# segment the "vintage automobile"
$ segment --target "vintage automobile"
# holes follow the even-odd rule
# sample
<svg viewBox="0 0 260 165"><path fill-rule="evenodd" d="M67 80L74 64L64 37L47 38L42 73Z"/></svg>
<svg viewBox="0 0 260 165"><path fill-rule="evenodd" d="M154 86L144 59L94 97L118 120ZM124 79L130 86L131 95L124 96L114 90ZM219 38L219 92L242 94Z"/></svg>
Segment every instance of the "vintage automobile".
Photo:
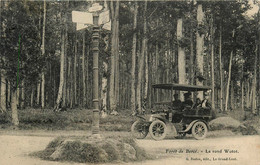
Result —
<svg viewBox="0 0 260 165"><path fill-rule="evenodd" d="M214 116L213 110L209 107L204 107L197 105L193 104L192 106L184 105L176 107L172 104L173 96L173 92L182 94L185 92L194 93L194 98L198 91L206 92L210 91L212 87L203 86L185 85L170 83L172 84L156 84L152 85L153 89L152 96L153 103L152 110L151 114L137 115L137 120L132 124L131 128L131 132L134 137L140 139L145 138L149 132L151 137L156 140L161 140L165 138L166 134L171 134L177 138L181 138L188 134L192 134L193 137L198 140L203 139L206 137L209 128L208 123ZM164 101L163 98L168 98L168 101Z"/></svg>

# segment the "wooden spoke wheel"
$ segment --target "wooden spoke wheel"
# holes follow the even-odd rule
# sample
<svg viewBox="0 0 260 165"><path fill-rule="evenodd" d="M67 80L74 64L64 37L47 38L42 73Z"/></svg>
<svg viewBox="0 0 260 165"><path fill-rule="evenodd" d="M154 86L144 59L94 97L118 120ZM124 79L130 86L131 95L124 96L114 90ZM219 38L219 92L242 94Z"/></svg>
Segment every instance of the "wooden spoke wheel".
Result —
<svg viewBox="0 0 260 165"><path fill-rule="evenodd" d="M193 125L192 130L192 134L195 139L200 140L204 139L206 137L208 130L207 125L203 122L199 122L201 121L197 122Z"/></svg>
<svg viewBox="0 0 260 165"><path fill-rule="evenodd" d="M144 139L147 135L149 130L148 129L148 128L145 123L145 122L138 120L134 122L131 127L131 132L134 138L140 139Z"/></svg>
<svg viewBox="0 0 260 165"><path fill-rule="evenodd" d="M154 140L161 140L165 138L166 134L166 127L165 123L159 120L156 120L152 122L149 128L149 132L151 136Z"/></svg>

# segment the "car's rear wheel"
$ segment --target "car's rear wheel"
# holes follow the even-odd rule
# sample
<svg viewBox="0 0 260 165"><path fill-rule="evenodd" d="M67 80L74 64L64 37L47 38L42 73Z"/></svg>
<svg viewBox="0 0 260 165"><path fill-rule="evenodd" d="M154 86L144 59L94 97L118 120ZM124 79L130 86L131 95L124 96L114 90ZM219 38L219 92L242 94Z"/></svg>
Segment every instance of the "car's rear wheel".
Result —
<svg viewBox="0 0 260 165"><path fill-rule="evenodd" d="M208 130L207 125L203 122L199 121L195 123L192 128L192 134L195 139L200 140L204 139L206 137Z"/></svg>
<svg viewBox="0 0 260 165"><path fill-rule="evenodd" d="M131 132L133 137L139 139L144 139L147 135L149 131L148 128L148 126L146 126L145 122L140 120L138 120L134 122L131 127Z"/></svg>
<svg viewBox="0 0 260 165"><path fill-rule="evenodd" d="M159 120L155 120L157 121L153 121L150 126L149 128L149 132L151 136L154 140L161 140L165 138L166 134L166 127L165 123Z"/></svg>

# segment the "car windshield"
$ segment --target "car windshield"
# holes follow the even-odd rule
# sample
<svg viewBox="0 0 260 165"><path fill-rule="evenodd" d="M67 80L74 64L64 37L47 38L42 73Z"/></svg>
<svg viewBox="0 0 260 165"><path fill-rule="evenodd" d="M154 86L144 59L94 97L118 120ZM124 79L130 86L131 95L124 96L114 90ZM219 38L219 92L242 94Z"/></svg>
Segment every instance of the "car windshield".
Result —
<svg viewBox="0 0 260 165"><path fill-rule="evenodd" d="M202 86L188 85L180 84L171 83L167 84L155 84L151 86L154 88L161 89L172 90L187 91L206 91L211 90L211 87L207 86Z"/></svg>
<svg viewBox="0 0 260 165"><path fill-rule="evenodd" d="M201 91L206 92L211 90L211 87L207 86L186 85L183 84L167 83L169 84L154 84L152 85L153 89L153 101L155 104L170 104L173 99L173 94L178 93L182 91L182 94L184 94L184 92L190 93L191 92L195 93Z"/></svg>

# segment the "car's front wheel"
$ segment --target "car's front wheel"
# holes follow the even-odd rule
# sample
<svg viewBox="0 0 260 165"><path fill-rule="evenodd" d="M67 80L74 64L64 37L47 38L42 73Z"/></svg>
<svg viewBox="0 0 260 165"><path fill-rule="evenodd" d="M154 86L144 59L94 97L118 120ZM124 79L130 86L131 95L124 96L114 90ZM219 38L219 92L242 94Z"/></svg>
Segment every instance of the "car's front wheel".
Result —
<svg viewBox="0 0 260 165"><path fill-rule="evenodd" d="M147 135L149 130L148 131L148 126L146 126L145 122L140 120L138 120L134 122L131 127L131 132L134 138L140 139L144 139Z"/></svg>
<svg viewBox="0 0 260 165"><path fill-rule="evenodd" d="M149 132L151 136L154 140L161 140L165 138L166 134L166 127L165 123L159 120L156 120L152 122L149 128Z"/></svg>
<svg viewBox="0 0 260 165"><path fill-rule="evenodd" d="M204 139L206 137L208 130L207 125L203 122L199 121L195 123L192 128L192 134L195 139L200 140Z"/></svg>

